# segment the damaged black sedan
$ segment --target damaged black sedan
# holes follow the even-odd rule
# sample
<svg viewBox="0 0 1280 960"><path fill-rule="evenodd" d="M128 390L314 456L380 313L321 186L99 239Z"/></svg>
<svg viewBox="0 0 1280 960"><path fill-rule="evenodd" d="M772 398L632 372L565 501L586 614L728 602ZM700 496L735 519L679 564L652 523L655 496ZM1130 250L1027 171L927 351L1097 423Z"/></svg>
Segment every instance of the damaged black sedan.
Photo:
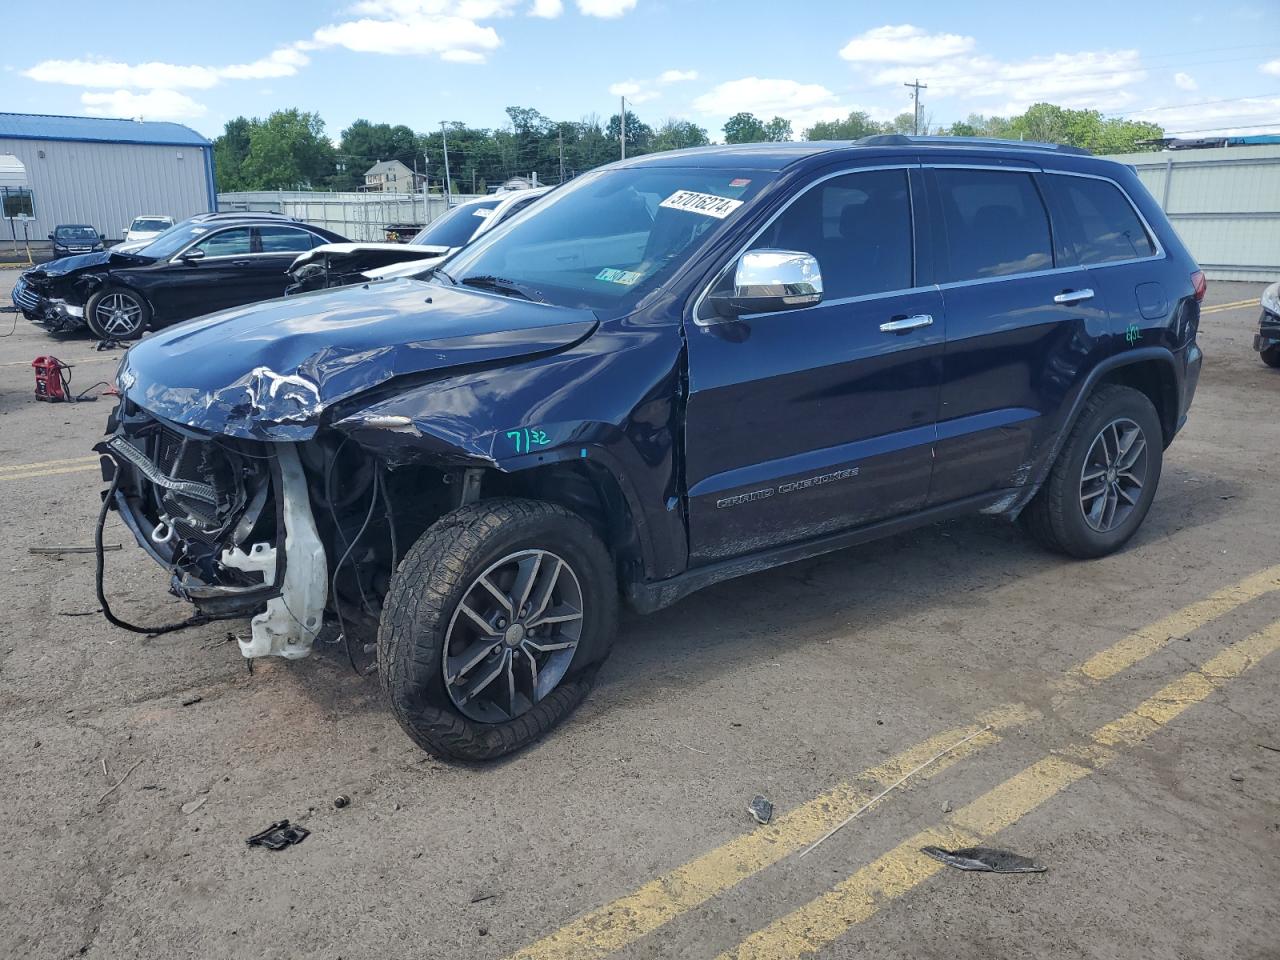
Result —
<svg viewBox="0 0 1280 960"><path fill-rule="evenodd" d="M1020 517L1043 544L1075 558L1118 551L1140 527L1156 493L1164 451L1186 419L1203 358L1196 340L1205 278L1131 168L1046 145L891 136L857 142L729 146L643 156L582 175L442 262L429 276L349 285L214 314L156 334L128 350L116 377L122 397L101 446L108 489L97 531L115 509L200 618L252 616L243 656L305 657L320 634L341 637L354 666L372 658L395 716L415 742L440 755L477 760L509 753L549 730L579 704L614 639L619 595L651 612L709 584L966 513ZM123 622L100 587L104 613Z"/></svg>
<svg viewBox="0 0 1280 960"><path fill-rule="evenodd" d="M68 256L31 268L21 275L10 296L15 306L31 321L53 333L69 333L87 327L99 339L132 340L147 331L218 310L282 296L291 282L287 271L297 255L319 245L344 241L341 236L322 228L277 217L196 217L165 232L143 248L126 252L116 248Z"/></svg>

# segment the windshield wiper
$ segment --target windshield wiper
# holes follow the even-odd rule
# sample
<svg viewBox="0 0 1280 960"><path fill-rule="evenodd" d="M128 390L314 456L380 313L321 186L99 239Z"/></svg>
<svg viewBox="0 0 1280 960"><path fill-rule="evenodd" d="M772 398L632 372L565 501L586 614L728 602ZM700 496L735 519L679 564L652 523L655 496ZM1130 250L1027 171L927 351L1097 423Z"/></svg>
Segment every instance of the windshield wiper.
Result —
<svg viewBox="0 0 1280 960"><path fill-rule="evenodd" d="M478 275L464 278L460 282L465 285L481 289L488 289L497 292L509 293L524 299L541 303L545 302L538 294L536 290L531 291L515 281L491 275Z"/></svg>
<svg viewBox="0 0 1280 960"><path fill-rule="evenodd" d="M438 266L434 270L434 275L442 276L452 285L457 285L457 281L448 273Z"/></svg>

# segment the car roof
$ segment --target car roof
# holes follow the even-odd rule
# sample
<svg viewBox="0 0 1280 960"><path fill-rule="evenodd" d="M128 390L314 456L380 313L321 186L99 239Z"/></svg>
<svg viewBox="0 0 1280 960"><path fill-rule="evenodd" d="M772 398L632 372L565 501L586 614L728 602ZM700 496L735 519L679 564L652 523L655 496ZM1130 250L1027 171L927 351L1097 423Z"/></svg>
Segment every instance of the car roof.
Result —
<svg viewBox="0 0 1280 960"><path fill-rule="evenodd" d="M1019 155L1039 161L1048 156L1093 156L1089 151L1067 145L973 137L929 136L908 136L891 134L844 141L802 141L770 143L719 145L642 155L613 163L612 167L728 167L776 172L799 163L823 156L871 157L880 154L900 154L905 150L926 152L958 150L973 153L997 153L1002 156Z"/></svg>
<svg viewBox="0 0 1280 960"><path fill-rule="evenodd" d="M78 228L93 229L92 224L57 224L54 230L65 228Z"/></svg>

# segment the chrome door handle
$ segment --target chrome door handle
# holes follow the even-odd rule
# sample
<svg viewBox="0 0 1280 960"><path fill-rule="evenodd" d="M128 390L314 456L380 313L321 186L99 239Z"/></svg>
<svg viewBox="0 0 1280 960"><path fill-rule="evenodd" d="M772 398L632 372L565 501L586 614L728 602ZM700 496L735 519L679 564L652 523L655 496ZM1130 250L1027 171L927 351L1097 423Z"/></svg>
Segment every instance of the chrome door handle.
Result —
<svg viewBox="0 0 1280 960"><path fill-rule="evenodd" d="M1095 296L1094 290L1087 288L1071 291L1065 291L1054 296L1054 302L1060 304L1072 304L1091 299Z"/></svg>
<svg viewBox="0 0 1280 960"><path fill-rule="evenodd" d="M900 333L932 325L933 319L931 315L921 314L891 320L881 324L879 328L881 332L892 333Z"/></svg>

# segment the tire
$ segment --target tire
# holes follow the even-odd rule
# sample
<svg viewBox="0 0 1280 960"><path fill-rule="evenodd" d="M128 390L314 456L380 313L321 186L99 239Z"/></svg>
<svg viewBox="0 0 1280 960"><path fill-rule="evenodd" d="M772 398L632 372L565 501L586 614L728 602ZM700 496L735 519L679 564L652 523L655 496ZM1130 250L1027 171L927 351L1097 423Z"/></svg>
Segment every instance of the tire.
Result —
<svg viewBox="0 0 1280 960"><path fill-rule="evenodd" d="M1141 391L1118 385L1103 385L1088 398L1042 488L1023 513L1032 535L1047 548L1078 558L1098 558L1118 550L1140 528L1154 498L1162 467L1163 437L1160 420L1150 400ZM1136 428L1144 445L1139 453L1133 454L1136 439L1127 448L1122 445ZM1106 460L1123 468L1130 456L1138 458L1129 468L1112 474ZM1109 502L1117 504L1110 514L1111 525L1107 525ZM1124 450L1123 456L1114 456L1118 448Z"/></svg>
<svg viewBox="0 0 1280 960"><path fill-rule="evenodd" d="M151 308L141 295L125 287L113 286L99 291L90 297L85 307L85 321L93 335L99 339L129 340L138 339L147 328L151 319Z"/></svg>
<svg viewBox="0 0 1280 960"><path fill-rule="evenodd" d="M382 687L401 726L420 747L441 758L468 761L492 760L527 746L566 718L585 697L598 667L611 649L617 622L617 592L614 565L608 551L584 519L559 506L530 499L493 499L465 506L443 516L416 541L392 577L378 629L378 662ZM517 577L536 570L526 606L535 607L548 576L558 577L541 607L566 622L539 624L537 612L507 624L500 604L480 582L486 576L503 595L520 593ZM486 686L481 682L505 662L513 666ZM538 650L567 644L572 639L573 648L542 653ZM578 620L571 620L574 602L580 603ZM461 605L465 598L474 615L466 616Z"/></svg>
<svg viewBox="0 0 1280 960"><path fill-rule="evenodd" d="M1280 346L1274 346L1260 352L1260 356L1264 364L1272 368L1280 368Z"/></svg>

